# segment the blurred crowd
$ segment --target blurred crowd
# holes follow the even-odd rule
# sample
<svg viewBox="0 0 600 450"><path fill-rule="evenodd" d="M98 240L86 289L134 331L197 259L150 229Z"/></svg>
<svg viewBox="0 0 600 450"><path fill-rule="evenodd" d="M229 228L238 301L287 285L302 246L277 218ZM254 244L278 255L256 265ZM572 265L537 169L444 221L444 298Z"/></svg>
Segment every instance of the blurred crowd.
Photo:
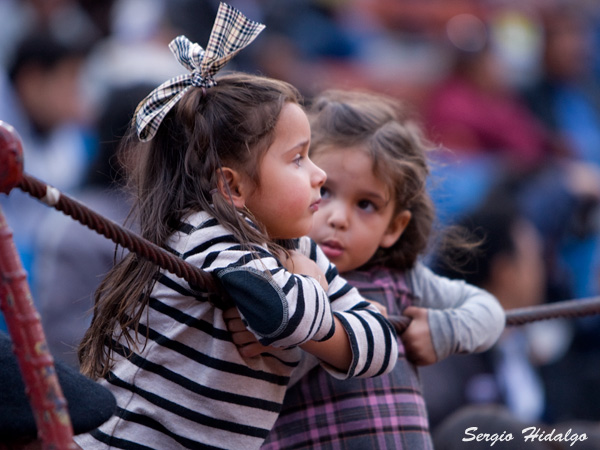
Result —
<svg viewBox="0 0 600 450"><path fill-rule="evenodd" d="M258 39L227 67L284 79L299 88L307 100L328 87L376 90L397 98L425 127L432 145L432 194L436 202L440 228L457 223L485 232L489 247L470 273L487 270L471 281L495 293L506 309L600 295L600 51L600 2L585 0L229 0L250 18L268 25ZM205 47L218 5L215 0L0 0L0 119L14 126L23 140L25 170L122 224L128 204L119 184L122 169L112 156L138 102L154 87L183 71L166 46L180 33ZM522 421L600 421L600 316L509 327L496 348L484 354L455 358L422 371L433 426L459 407L480 403L502 403ZM113 262L115 245L16 190L0 199L0 204L11 227L55 356L77 366L74 347L88 323L91 294L100 278ZM436 245L432 246L431 265L436 262Z"/></svg>

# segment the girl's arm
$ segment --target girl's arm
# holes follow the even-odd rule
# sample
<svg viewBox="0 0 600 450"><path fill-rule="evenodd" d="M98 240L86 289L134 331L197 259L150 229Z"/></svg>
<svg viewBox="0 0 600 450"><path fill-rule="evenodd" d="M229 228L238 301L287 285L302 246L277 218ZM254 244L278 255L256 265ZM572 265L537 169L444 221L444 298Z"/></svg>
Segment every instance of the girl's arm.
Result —
<svg viewBox="0 0 600 450"><path fill-rule="evenodd" d="M326 341L310 341L299 346L305 351L340 371L348 371L352 358L352 354L347 334L338 319L334 318L336 322L336 331L332 337ZM241 355L247 358L251 358L273 350L273 347L263 345L257 339L246 327L243 322L237 309L234 307L225 311L224 316L227 324L227 328L232 334L232 338L238 349Z"/></svg>
<svg viewBox="0 0 600 450"><path fill-rule="evenodd" d="M338 318L334 316L335 326L335 333L331 338L325 341L318 341L312 340L300 346L305 351L309 353L338 370L342 372L347 372L351 366L352 360L352 353L350 341L347 332Z"/></svg>
<svg viewBox="0 0 600 450"><path fill-rule="evenodd" d="M343 379L351 377L371 377L387 373L393 369L398 357L398 350L395 330L387 320L375 306L360 295L358 290L354 288L338 274L337 270L314 241L306 237L299 240L298 251L312 259L325 274L328 285L327 292L336 321L336 332L340 327L344 330L349 344L349 348L352 359L350 370L344 374L324 364L324 368L337 378ZM338 338L344 335L340 334Z"/></svg>
<svg viewBox="0 0 600 450"><path fill-rule="evenodd" d="M409 287L417 299L416 307L427 308L427 320L431 335L431 339L438 361L452 354L458 354L482 352L494 345L505 327L505 314L503 308L495 297L486 291L475 286L466 283L462 280L453 280L434 274L430 269L419 263L409 274Z"/></svg>
<svg viewBox="0 0 600 450"><path fill-rule="evenodd" d="M301 272L300 277L309 277L315 281L323 274L327 283L329 296L335 317L335 331L328 339L312 340L301 345L301 348L321 360L324 368L337 378L368 377L384 374L392 370L397 359L398 349L393 328L376 307L359 295L358 291L341 278L322 252L311 240L305 240L300 252L293 252L291 260L284 263L293 270ZM236 309L227 310L224 316L227 321L227 327L233 334L233 338L243 356L252 357L268 350L246 328ZM292 268L291 261L295 263Z"/></svg>
<svg viewBox="0 0 600 450"><path fill-rule="evenodd" d="M189 263L215 275L229 298L239 310L248 328L263 345L272 345L278 348L286 348L298 346L313 339L325 340L332 336L335 330L333 313L327 293L319 283L311 277L293 274L286 270L275 256L263 246L255 245L251 248L247 245L241 245L234 236L205 211L189 216L169 241L168 246L172 253L179 255Z"/></svg>
<svg viewBox="0 0 600 450"><path fill-rule="evenodd" d="M346 331L339 319L334 317L335 327L334 334L328 339L324 341L311 340L299 346L304 350L321 360L342 371L347 371L350 367L352 360L352 352L350 346L350 342ZM292 273L310 276L318 281L321 286L327 291L329 287L325 274L312 259L295 250L290 252L287 258L283 261L283 265Z"/></svg>

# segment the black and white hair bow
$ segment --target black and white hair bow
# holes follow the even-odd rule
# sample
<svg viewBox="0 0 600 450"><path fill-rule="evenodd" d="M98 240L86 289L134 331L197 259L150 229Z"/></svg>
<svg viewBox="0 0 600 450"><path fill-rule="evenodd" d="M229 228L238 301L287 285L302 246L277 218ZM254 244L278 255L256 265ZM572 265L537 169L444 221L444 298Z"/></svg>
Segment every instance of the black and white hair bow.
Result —
<svg viewBox="0 0 600 450"><path fill-rule="evenodd" d="M148 141L152 139L165 116L184 95L192 87L209 88L217 84L213 76L241 50L251 43L265 27L263 24L249 20L239 11L231 6L221 2L219 7L206 50L199 45L191 42L184 36L177 37L169 45L170 49L180 63L191 72L175 77L165 82L155 89L138 105L135 115L137 134L141 141Z"/></svg>

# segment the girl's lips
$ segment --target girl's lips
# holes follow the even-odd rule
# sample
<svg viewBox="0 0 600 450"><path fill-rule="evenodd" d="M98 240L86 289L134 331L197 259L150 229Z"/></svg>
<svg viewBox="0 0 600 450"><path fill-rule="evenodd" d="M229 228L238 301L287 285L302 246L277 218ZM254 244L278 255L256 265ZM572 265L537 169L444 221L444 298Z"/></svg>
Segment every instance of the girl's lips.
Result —
<svg viewBox="0 0 600 450"><path fill-rule="evenodd" d="M310 205L310 209L313 213L314 212L318 211L319 207L320 202L321 204L321 198Z"/></svg>
<svg viewBox="0 0 600 450"><path fill-rule="evenodd" d="M329 258L335 258L340 256L343 254L344 250L343 246L339 243L335 241L328 241L330 240L320 243L321 248L325 254Z"/></svg>

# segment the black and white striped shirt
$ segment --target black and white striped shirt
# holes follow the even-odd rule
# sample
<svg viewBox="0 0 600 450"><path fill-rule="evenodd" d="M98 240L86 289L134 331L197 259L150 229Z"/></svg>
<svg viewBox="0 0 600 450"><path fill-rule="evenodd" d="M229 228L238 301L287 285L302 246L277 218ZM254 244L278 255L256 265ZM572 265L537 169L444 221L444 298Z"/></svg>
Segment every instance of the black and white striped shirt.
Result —
<svg viewBox="0 0 600 450"><path fill-rule="evenodd" d="M222 310L199 298L186 281L166 271L162 272L151 294L149 305L143 313L139 328L141 343L137 352L120 341L117 361L106 378L99 381L112 391L118 402L117 413L96 431L76 438L83 449L111 448L134 449L224 448L258 449L277 418L291 374L298 365L302 350L297 346L309 340L326 340L334 331L334 314L340 319L350 339L353 357L348 373L342 373L324 364L324 368L337 378L370 377L389 372L397 360L397 345L394 332L389 323L342 278L313 241L302 237L298 242L298 250L316 262L326 275L330 286L326 293L314 278L288 272L266 248L256 247L258 258L240 245L232 235L209 214L201 211L187 219L169 241L168 246L189 263L215 273L236 304L251 330L262 343L277 348L258 357L244 359L239 353L226 327Z"/></svg>

